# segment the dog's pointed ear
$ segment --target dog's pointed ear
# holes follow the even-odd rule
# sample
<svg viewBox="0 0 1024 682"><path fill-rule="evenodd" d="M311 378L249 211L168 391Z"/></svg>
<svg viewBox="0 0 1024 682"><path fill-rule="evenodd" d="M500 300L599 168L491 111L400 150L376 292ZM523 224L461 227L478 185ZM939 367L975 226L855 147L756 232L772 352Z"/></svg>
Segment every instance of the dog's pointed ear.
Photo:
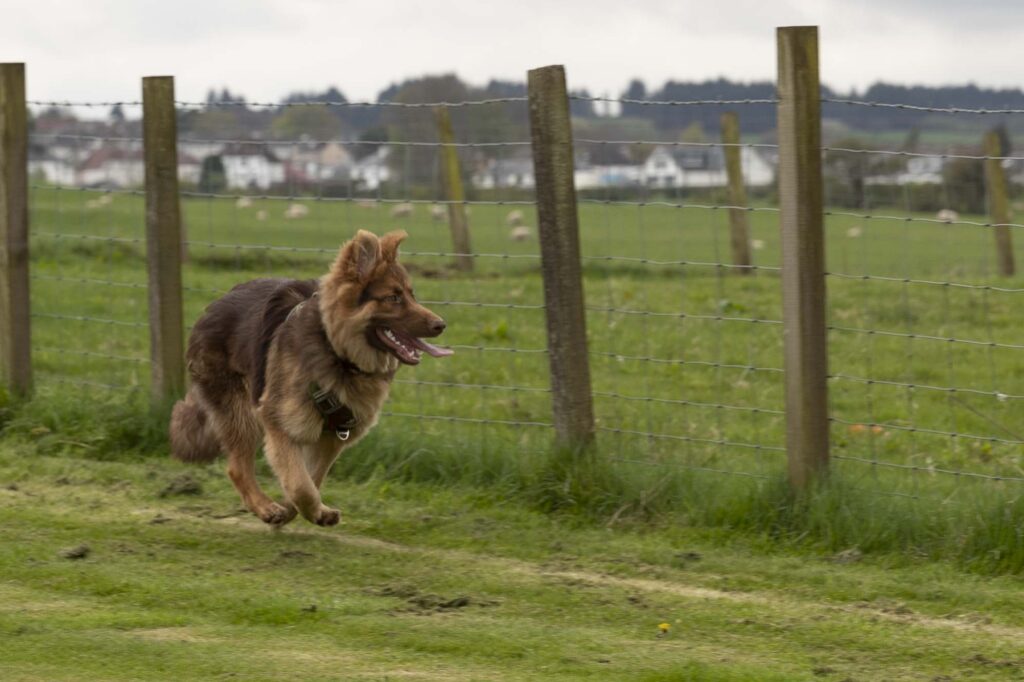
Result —
<svg viewBox="0 0 1024 682"><path fill-rule="evenodd" d="M380 239L380 244L382 257L385 262L392 263L397 260L399 245L409 236L405 230L396 230L383 235Z"/></svg>
<svg viewBox="0 0 1024 682"><path fill-rule="evenodd" d="M367 282L381 259L381 243L377 236L370 232L363 230L359 230L353 239L342 246L334 266L334 271L344 278L355 281Z"/></svg>

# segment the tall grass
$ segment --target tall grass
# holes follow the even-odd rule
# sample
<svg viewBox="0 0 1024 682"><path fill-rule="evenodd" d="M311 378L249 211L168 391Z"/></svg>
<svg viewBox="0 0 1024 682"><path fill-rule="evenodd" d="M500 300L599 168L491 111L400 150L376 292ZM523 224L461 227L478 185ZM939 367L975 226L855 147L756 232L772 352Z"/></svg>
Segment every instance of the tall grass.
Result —
<svg viewBox="0 0 1024 682"><path fill-rule="evenodd" d="M515 443L492 440L488 446L470 450L439 437L410 432L384 418L382 424L352 451L340 458L332 474L357 482L394 481L474 488L499 503L513 502L551 513L571 522L632 529L681 524L762 541L768 547L827 555L852 549L908 561L924 559L950 561L970 571L988 574L1024 574L1024 498L1013 484L959 484L917 496L881 493L858 484L839 467L830 477L802 493L793 493L781 471L764 478L733 476L663 464L616 459L614 452L599 446L587 452L570 452L551 447L520 450ZM85 399L44 388L34 399L18 402L5 397L0 405L0 441L29 455L39 453L105 460L168 457L166 430L168 409L152 410L142 394Z"/></svg>

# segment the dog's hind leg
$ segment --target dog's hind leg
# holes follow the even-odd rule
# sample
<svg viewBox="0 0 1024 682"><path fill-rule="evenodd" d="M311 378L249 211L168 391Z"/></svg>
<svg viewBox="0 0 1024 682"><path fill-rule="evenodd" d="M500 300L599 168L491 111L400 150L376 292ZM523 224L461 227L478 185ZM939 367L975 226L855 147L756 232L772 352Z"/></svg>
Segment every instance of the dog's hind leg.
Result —
<svg viewBox="0 0 1024 682"><path fill-rule="evenodd" d="M307 520L322 526L334 526L340 521L340 511L323 505L318 488L306 466L306 461L316 461L318 444L299 444L294 442L287 435L269 427L266 432L265 447L266 455L279 480L288 500ZM326 467L320 477L320 481L326 473Z"/></svg>
<svg viewBox="0 0 1024 682"><path fill-rule="evenodd" d="M214 425L222 446L227 455L227 473L247 509L266 523L277 526L286 524L295 517L296 511L293 507L276 503L261 489L255 475L255 459L261 436L261 429L253 409L249 404L244 393L236 391L221 393L218 408L214 413Z"/></svg>
<svg viewBox="0 0 1024 682"><path fill-rule="evenodd" d="M290 505L282 505L275 502L260 488L255 476L255 446L248 448L234 448L229 451L227 473L247 508L264 522L276 526L287 524L296 516L296 509Z"/></svg>

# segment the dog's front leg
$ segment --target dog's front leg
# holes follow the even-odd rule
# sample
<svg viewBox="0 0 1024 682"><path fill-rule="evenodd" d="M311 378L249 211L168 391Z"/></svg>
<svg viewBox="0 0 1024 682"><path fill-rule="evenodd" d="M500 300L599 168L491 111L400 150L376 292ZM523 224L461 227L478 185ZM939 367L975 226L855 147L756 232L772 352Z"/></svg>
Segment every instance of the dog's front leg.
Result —
<svg viewBox="0 0 1024 682"><path fill-rule="evenodd" d="M340 521L340 514L338 510L323 505L318 488L307 470L306 462L318 445L297 443L283 433L270 427L266 431L265 448L267 458L279 481L286 497L305 519L322 526L334 526Z"/></svg>

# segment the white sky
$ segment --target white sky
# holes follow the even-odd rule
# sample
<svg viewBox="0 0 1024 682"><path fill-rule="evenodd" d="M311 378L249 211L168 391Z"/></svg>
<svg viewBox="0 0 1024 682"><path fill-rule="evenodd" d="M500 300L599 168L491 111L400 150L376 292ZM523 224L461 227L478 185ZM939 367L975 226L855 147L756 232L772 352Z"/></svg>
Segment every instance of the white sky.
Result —
<svg viewBox="0 0 1024 682"><path fill-rule="evenodd" d="M843 91L880 80L906 84L975 84L998 87L1024 86L1019 40L1024 23L1024 0L506 0L483 0L374 0L370 2L307 0L0 0L0 61L27 62L29 99L132 100L140 98L140 76L175 75L178 100L200 100L209 88L226 86L253 101L276 101L288 92L336 85L350 99L370 99L390 83L422 74L452 72L477 85L493 77L524 81L527 68L565 63L571 87L617 96L634 76L656 89L667 79L698 80L722 76L737 80L774 79L775 66L774 27L788 25L819 25L823 81Z"/></svg>

